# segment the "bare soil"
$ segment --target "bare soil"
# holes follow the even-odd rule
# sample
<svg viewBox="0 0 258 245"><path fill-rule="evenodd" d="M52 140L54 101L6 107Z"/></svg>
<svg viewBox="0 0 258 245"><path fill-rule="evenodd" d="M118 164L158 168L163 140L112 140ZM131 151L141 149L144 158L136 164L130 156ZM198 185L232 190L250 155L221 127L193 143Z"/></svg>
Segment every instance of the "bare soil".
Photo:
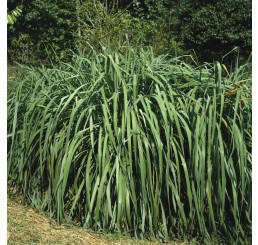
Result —
<svg viewBox="0 0 258 245"><path fill-rule="evenodd" d="M8 240L7 244L52 244L60 244L75 245L79 244L96 245L108 245L113 244L119 245L130 244L137 245L135 244L156 245L161 243L151 242L144 240L140 240L121 236L119 237L113 234L109 235L100 235L78 227L67 224L58 225L53 219L50 225L49 216L39 213L30 207L26 207L20 204L21 200L7 197L7 234ZM186 244L188 243L168 243L172 245Z"/></svg>
<svg viewBox="0 0 258 245"><path fill-rule="evenodd" d="M7 230L8 244L87 244L91 245L96 244L116 244L118 243L109 242L99 238L95 235L84 231L79 229L73 230L64 225L57 225L54 220L50 226L50 219L38 213L31 208L27 208L8 198L8 214Z"/></svg>

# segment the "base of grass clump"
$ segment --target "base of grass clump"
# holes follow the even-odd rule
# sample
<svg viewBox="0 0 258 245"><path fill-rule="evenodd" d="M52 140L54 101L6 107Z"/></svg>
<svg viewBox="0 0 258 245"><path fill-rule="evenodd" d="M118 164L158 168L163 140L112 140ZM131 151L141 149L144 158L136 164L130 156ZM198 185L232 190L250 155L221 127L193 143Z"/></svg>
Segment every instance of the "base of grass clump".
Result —
<svg viewBox="0 0 258 245"><path fill-rule="evenodd" d="M59 222L76 220L81 226L97 231L102 230L106 232L127 232L137 237L154 237L159 240L168 241L173 237L195 236L210 239L210 233L220 233L232 243L244 243L248 241L248 233L251 228L251 167L252 163L251 146L251 67L249 63L237 68L230 75L226 67L218 63L208 66L193 67L185 63L179 58L170 58L166 56L155 57L151 49L135 48L128 46L120 51L114 51L103 47L101 52L93 50L89 53L73 56L71 63L65 63L52 68L27 68L29 74L28 79L21 82L14 93L9 94L8 107L8 183L21 191L23 203L29 202L39 210L46 211Z"/></svg>
<svg viewBox="0 0 258 245"><path fill-rule="evenodd" d="M81 228L77 226L66 223L59 225L53 220L50 225L49 215L40 213L32 207L20 205L21 199L17 197L12 196L12 198L8 197L7 202L8 215L7 220L7 234L8 244L73 244L103 244L101 245L110 244L121 244L119 245L128 244L126 245L133 244L152 245L161 244L156 242L138 239L130 237L128 235L104 233L97 233L90 230ZM181 241L175 241L166 244L177 245L192 244Z"/></svg>

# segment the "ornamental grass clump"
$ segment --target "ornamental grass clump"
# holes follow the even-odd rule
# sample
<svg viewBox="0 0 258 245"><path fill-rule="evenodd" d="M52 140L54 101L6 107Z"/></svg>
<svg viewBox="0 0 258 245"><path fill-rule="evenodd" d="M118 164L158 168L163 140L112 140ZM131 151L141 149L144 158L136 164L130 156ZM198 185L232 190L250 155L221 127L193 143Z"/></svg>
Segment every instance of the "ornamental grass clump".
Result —
<svg viewBox="0 0 258 245"><path fill-rule="evenodd" d="M247 63L229 72L226 67L218 63L193 67L183 62L184 57L178 58L170 58L166 56L154 56L152 49L134 48L128 45L115 51L102 47L101 51L93 50L87 54L73 55L71 63L63 63L51 68L36 68L26 67L30 75L18 84L15 92L8 96L8 185L22 192L23 202L29 202L40 210L49 211L51 218L55 218L60 223L65 219L69 221L75 220L84 227L105 231L125 231L136 236L147 236L165 240L180 236L196 236L207 237L214 232L220 234L237 243L245 243L250 236L252 213L252 182L251 123L252 117L251 108L251 64Z"/></svg>

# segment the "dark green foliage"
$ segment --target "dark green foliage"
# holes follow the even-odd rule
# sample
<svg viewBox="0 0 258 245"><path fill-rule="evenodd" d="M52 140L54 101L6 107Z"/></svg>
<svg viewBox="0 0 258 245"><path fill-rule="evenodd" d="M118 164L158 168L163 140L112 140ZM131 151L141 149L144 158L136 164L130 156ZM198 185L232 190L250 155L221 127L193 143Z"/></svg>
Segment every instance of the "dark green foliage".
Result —
<svg viewBox="0 0 258 245"><path fill-rule="evenodd" d="M176 43L174 38L169 33L169 27L166 23L166 19L161 17L163 14L163 1L158 4L154 4L152 8L150 2L146 5L150 11L148 14L141 16L140 12L134 11L130 14L130 9L134 9L135 4L116 1L101 1L97 0L81 1L52 1L34 0L30 1L24 0L23 3L24 8L23 15L15 25L13 29L8 29L8 59L24 63L46 63L50 60L56 61L65 57L69 49L74 49L78 44L81 48L88 47L88 42L97 49L101 43L115 48L118 39L126 41L126 35L132 45L137 44L140 39L143 45L152 45L156 53L170 52L171 55L182 54L182 43Z"/></svg>
<svg viewBox="0 0 258 245"><path fill-rule="evenodd" d="M198 1L182 0L176 6L176 12L173 10L173 14L177 15L178 22L173 26L176 30L176 40L180 40L184 43L187 50L194 49L201 60L209 61L216 60L222 60L222 56L224 56L234 48L237 47L241 54L246 58L248 57L251 51L252 31L252 4L251 0L243 0L226 1L222 0L216 1ZM236 55L236 51L234 55L229 57L228 61L235 59Z"/></svg>
<svg viewBox="0 0 258 245"><path fill-rule="evenodd" d="M76 31L77 29L75 11L75 5L73 1L43 0L22 0L23 8L23 13L18 22L14 26L12 30L8 29L8 40L9 58L15 58L9 56L13 53L16 52L17 57L20 62L30 63L29 59L25 60L21 59L19 53L22 48L22 44L26 45L26 48L37 56L42 60L50 59L56 61L60 58L63 58L68 50L74 48L75 42L77 35ZM21 36L26 37L26 40L21 40ZM14 45L14 40L16 40L16 45ZM33 63L34 59L30 62Z"/></svg>
<svg viewBox="0 0 258 245"><path fill-rule="evenodd" d="M165 30L166 36L180 43L184 43L184 50L189 51L194 50L200 60L211 62L215 60L221 61L224 56L235 48L235 52L223 59L223 62L229 63L237 57L238 53L246 60L251 51L252 31L252 4L251 0L238 1L226 1L222 0L216 1L193 1L189 0L173 1L160 1L148 0L138 1L138 0L133 3L132 14L144 21L155 21L159 26Z"/></svg>
<svg viewBox="0 0 258 245"><path fill-rule="evenodd" d="M21 50L25 50L21 47L26 45L28 53L37 55L42 60L50 59L56 61L65 57L69 49L73 50L76 46L87 47L87 41L94 47L99 47L100 42L106 45L110 44L115 47L117 40L122 39L127 35L132 45L137 43L140 38L143 44L153 46L156 53L160 54L169 52L173 55L184 52L196 55L199 60L211 62L217 60L230 65L231 61L235 59L239 53L245 61L251 52L251 25L252 9L251 0L209 1L195 1L187 0L177 1L136 0L132 1L76 0L71 1L49 0L25 0L7 3L10 8L22 3L24 7L23 13L13 28L8 28L8 53L11 60L15 59L15 52L17 61ZM222 57L231 52L227 57Z"/></svg>

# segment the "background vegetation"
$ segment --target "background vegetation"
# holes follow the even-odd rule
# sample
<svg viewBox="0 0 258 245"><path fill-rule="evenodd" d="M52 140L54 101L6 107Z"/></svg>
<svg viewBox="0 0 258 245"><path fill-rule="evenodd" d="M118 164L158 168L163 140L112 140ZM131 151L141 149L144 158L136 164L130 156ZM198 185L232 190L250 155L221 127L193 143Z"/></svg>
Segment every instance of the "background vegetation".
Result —
<svg viewBox="0 0 258 245"><path fill-rule="evenodd" d="M135 44L140 38L144 45L150 45L154 47L154 52L160 54L164 52L174 55L190 53L194 54L200 62L211 62L215 60L222 61L222 57L228 53L234 48L236 52L231 53L224 62L230 63L239 53L243 60L247 58L251 51L251 23L252 9L251 0L207 1L176 0L172 1L164 0L159 1L153 0L128 0L124 1L116 0L109 1L99 0L74 0L70 1L46 0L8 0L8 9L11 10L22 5L22 14L12 28L8 28L8 56L10 60L17 60L26 63L39 63L50 58L55 61L66 56L70 49L76 50L78 46L87 48L86 41L97 48L100 42L106 46L110 41L115 48L117 39L123 39L126 33L131 44Z"/></svg>

